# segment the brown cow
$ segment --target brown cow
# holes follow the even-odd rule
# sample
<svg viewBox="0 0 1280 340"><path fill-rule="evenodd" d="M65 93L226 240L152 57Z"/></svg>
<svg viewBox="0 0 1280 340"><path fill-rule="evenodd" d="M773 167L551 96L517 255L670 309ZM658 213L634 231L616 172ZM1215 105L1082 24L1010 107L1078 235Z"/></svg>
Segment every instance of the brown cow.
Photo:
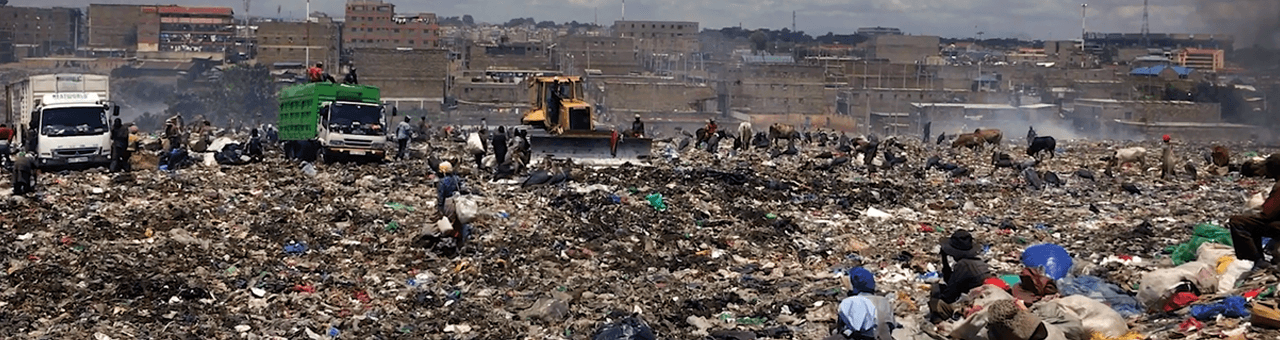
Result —
<svg viewBox="0 0 1280 340"><path fill-rule="evenodd" d="M986 144L990 144L994 146L999 146L1002 140L1002 134L1001 130L997 129L976 129L974 134L980 136Z"/></svg>
<svg viewBox="0 0 1280 340"><path fill-rule="evenodd" d="M789 143L794 143L796 139L800 139L801 135L792 125L775 123L769 127L769 137L771 144L776 145L777 139L785 139L789 141Z"/></svg>
<svg viewBox="0 0 1280 340"><path fill-rule="evenodd" d="M962 147L966 147L971 149L975 149L983 144L984 140L979 135L975 134L959 134L953 142L951 146L953 148Z"/></svg>

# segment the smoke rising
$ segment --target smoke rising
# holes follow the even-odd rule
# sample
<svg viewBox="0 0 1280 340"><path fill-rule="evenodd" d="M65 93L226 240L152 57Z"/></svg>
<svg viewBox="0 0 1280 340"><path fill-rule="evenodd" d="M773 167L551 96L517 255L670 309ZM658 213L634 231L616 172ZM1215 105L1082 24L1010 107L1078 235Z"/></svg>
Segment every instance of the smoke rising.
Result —
<svg viewBox="0 0 1280 340"><path fill-rule="evenodd" d="M1196 6L1196 11L1191 16L1200 20L1207 30L1231 34L1235 37L1235 48L1246 48L1256 45L1267 48L1280 48L1280 1L1272 0L1193 0Z"/></svg>

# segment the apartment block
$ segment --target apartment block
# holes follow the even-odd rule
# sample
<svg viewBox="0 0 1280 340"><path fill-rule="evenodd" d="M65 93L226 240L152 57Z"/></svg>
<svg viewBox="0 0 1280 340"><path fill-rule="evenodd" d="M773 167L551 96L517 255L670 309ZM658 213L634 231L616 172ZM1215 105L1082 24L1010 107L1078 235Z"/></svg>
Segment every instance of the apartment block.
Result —
<svg viewBox="0 0 1280 340"><path fill-rule="evenodd" d="M356 48L440 48L440 29L435 13L395 14L395 5L381 0L357 0L346 3L344 31L342 35L344 46Z"/></svg>

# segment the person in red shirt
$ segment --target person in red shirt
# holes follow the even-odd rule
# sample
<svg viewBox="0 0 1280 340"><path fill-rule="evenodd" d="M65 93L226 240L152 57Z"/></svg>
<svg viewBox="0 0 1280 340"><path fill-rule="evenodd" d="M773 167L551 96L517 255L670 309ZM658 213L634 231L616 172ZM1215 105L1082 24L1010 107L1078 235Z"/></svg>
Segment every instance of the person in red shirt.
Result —
<svg viewBox="0 0 1280 340"><path fill-rule="evenodd" d="M14 131L5 124L0 124L0 163L7 163L9 159L10 148L11 142L14 136Z"/></svg>
<svg viewBox="0 0 1280 340"><path fill-rule="evenodd" d="M1273 254L1272 262L1264 261L1262 250L1262 238L1267 237L1276 240L1280 240L1280 182L1277 182L1273 187L1268 197L1262 206L1261 213L1248 215L1238 215L1230 217L1227 224L1230 231L1237 258L1243 260L1255 261L1254 269L1274 267L1280 260L1280 254ZM1266 177L1273 179L1280 179L1280 154L1273 154L1265 160Z"/></svg>
<svg viewBox="0 0 1280 340"><path fill-rule="evenodd" d="M315 65L307 70L308 78L310 82L321 82L326 80L331 81L331 76L327 76L324 71L324 67L323 63L317 62Z"/></svg>

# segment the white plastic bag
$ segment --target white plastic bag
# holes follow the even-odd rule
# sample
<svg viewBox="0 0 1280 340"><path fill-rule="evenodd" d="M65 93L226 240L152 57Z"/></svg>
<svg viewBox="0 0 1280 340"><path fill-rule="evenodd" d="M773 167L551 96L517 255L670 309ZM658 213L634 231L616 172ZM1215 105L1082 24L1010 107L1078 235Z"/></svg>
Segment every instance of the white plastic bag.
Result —
<svg viewBox="0 0 1280 340"><path fill-rule="evenodd" d="M466 151L471 154L479 154L484 153L484 146L483 141L479 133L471 133L468 138L465 150Z"/></svg>
<svg viewBox="0 0 1280 340"><path fill-rule="evenodd" d="M1149 310L1159 310L1173 294L1173 289L1183 281L1191 282L1201 291L1216 291L1218 278L1214 267L1206 263L1195 261L1172 268L1159 269L1146 273L1141 280L1139 290L1135 298Z"/></svg>
<svg viewBox="0 0 1280 340"><path fill-rule="evenodd" d="M1128 332L1128 326L1125 319L1115 310L1103 303L1083 295L1073 295L1049 301L1057 304L1061 308L1080 319L1081 324L1085 330L1100 333L1108 337L1119 337Z"/></svg>
<svg viewBox="0 0 1280 340"><path fill-rule="evenodd" d="M475 199L467 196L454 197L454 206L459 221L464 224L473 222L476 218L478 214L478 204Z"/></svg>

